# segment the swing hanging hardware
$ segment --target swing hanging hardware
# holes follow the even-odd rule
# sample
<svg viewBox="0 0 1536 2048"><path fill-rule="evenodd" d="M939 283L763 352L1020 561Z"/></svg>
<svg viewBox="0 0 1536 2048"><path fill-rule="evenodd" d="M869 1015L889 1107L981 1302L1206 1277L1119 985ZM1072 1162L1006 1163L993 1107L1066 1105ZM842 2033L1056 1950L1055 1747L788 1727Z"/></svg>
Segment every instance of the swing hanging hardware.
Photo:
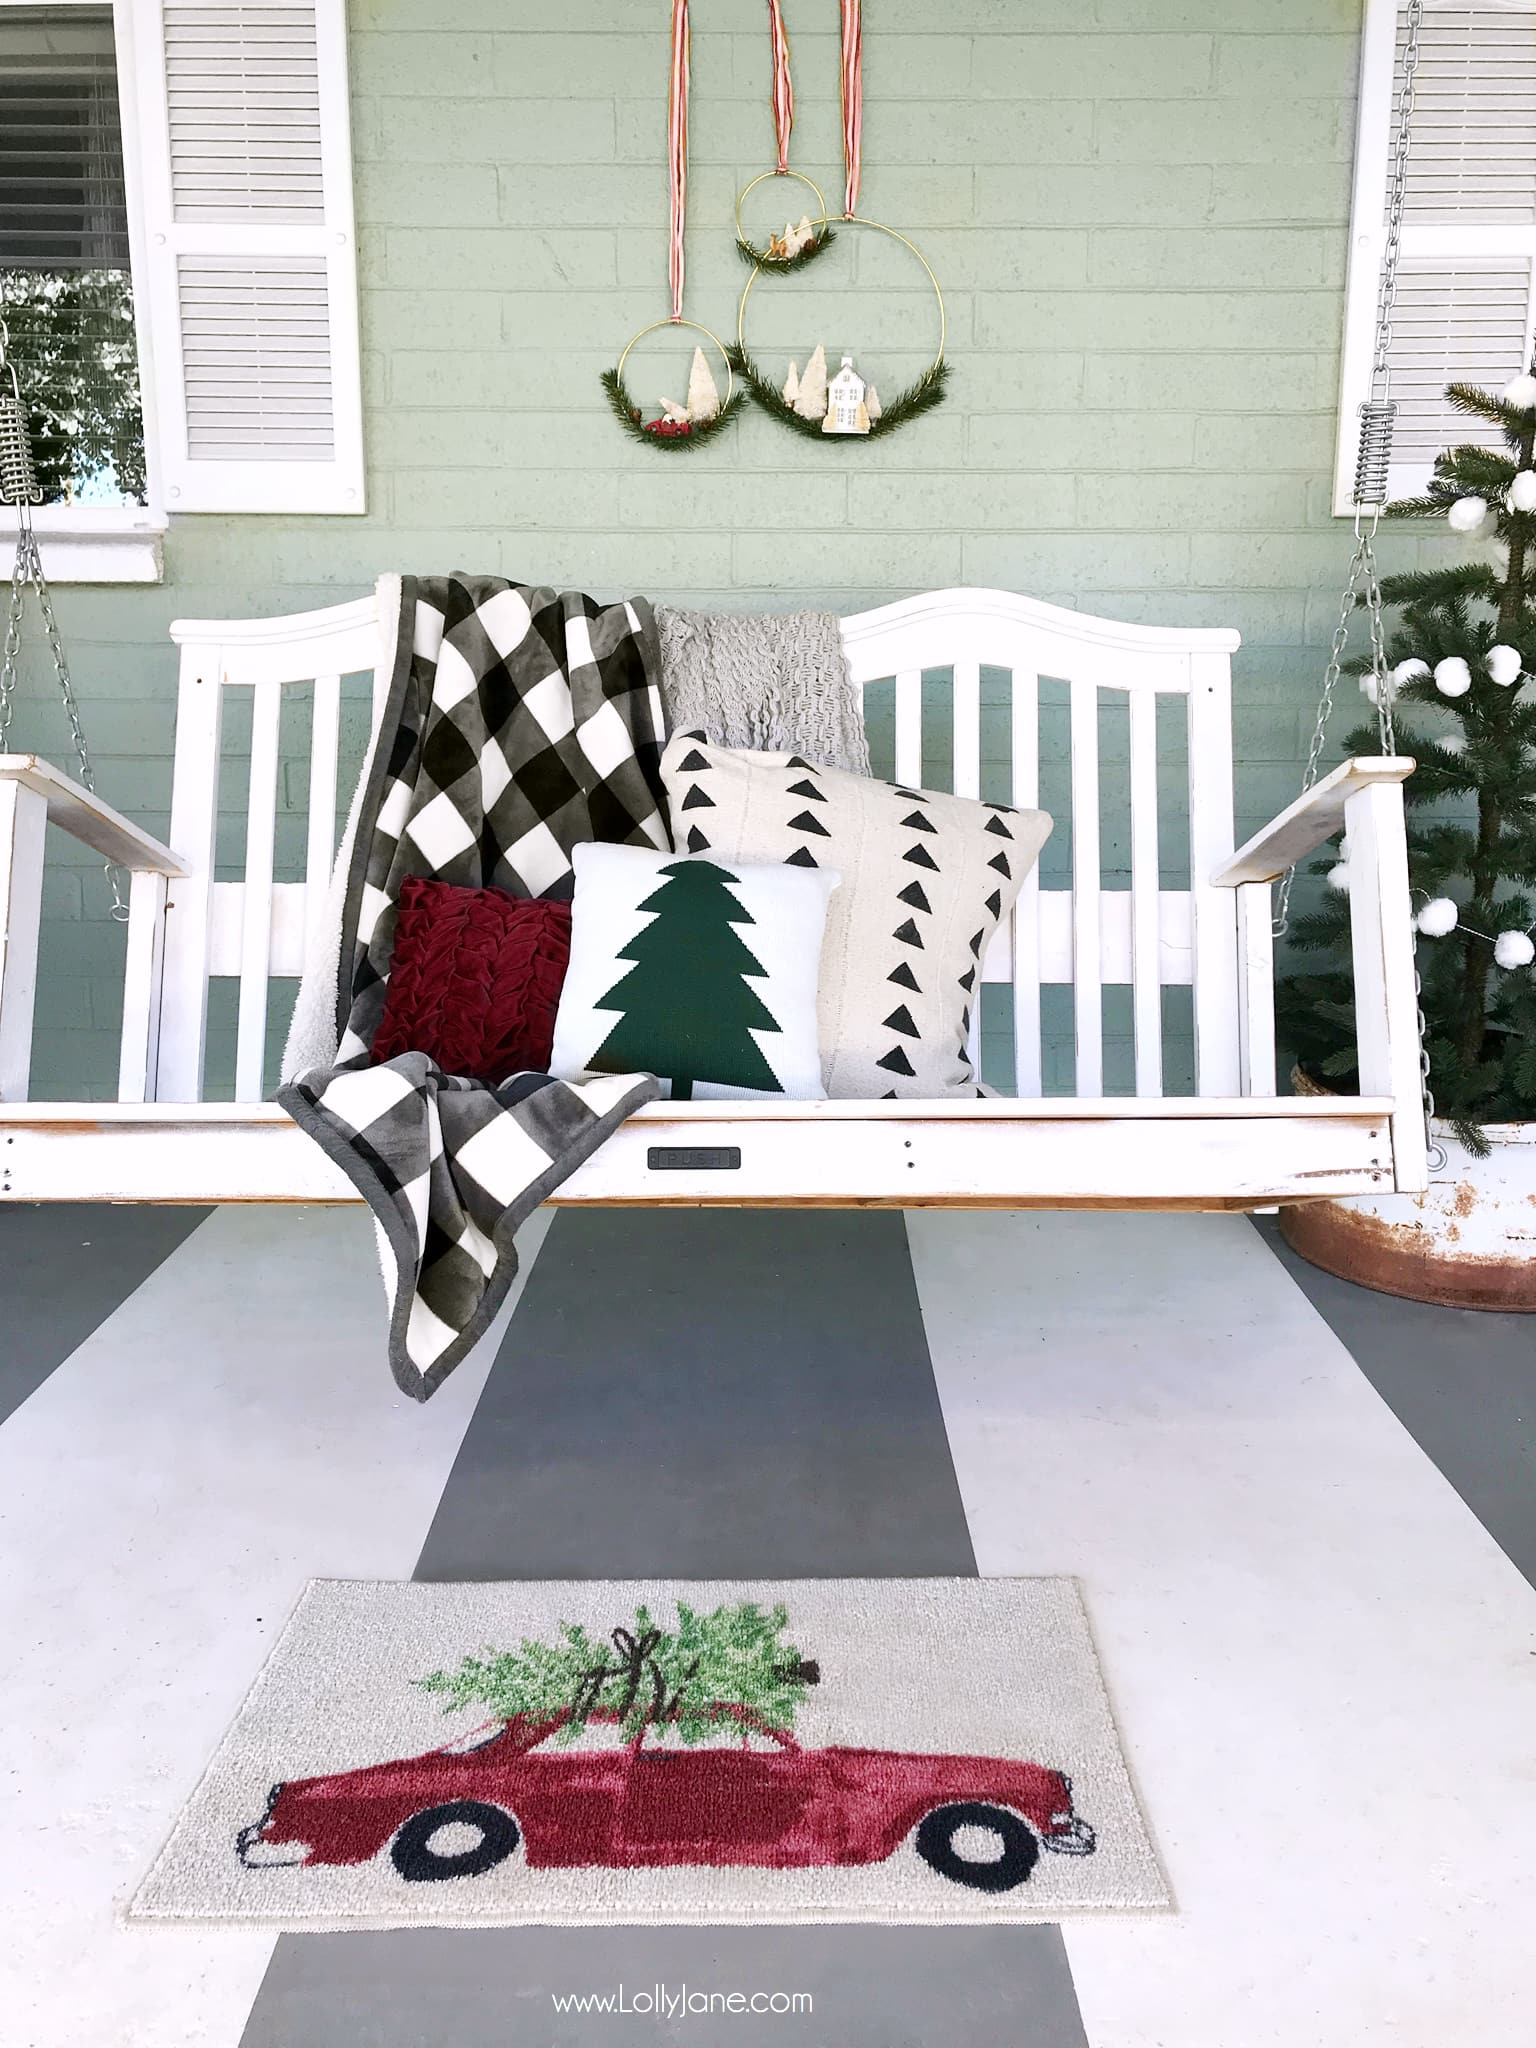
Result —
<svg viewBox="0 0 1536 2048"><path fill-rule="evenodd" d="M41 506L44 494L37 475L29 423L9 345L8 325L0 314L0 505L16 510L16 543L0 668L0 754L4 754L14 707L27 587L35 590L45 635L79 767L80 783L91 795L97 793L94 770L31 515L33 506ZM103 867L111 893L111 921L125 924L130 916L120 870L109 862Z"/></svg>
<svg viewBox="0 0 1536 2048"><path fill-rule="evenodd" d="M1359 407L1359 431L1353 485L1353 530L1355 543L1325 670L1302 785L1303 795L1317 782L1343 665L1350 625L1356 610L1365 610L1369 637L1369 695L1375 709L1379 752L1395 754L1394 688L1386 660L1383 604L1374 546L1380 515L1388 499L1391 461L1398 406L1391 394L1390 358L1412 131L1412 115L1425 0L1406 0L1401 81L1386 196L1386 224L1378 288L1369 395ZM1430 1131L1435 1111L1423 1009L1418 1007L1421 1089L1431 1171L1443 1171L1449 1156ZM1276 939L1287 935L1295 866L1281 877L1272 930ZM1421 988L1415 965L1416 996Z"/></svg>

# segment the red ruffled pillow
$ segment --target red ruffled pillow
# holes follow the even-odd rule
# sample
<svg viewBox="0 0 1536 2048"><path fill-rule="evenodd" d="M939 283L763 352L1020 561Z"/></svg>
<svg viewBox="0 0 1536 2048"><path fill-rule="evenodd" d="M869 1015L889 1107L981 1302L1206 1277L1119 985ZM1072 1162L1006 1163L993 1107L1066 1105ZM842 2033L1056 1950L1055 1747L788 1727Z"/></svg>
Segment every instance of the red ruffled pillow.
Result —
<svg viewBox="0 0 1536 2048"><path fill-rule="evenodd" d="M407 878L402 884L384 1013L373 1042L373 1057L380 1062L410 1050L426 1053L446 1072L496 1083L521 1070L548 1071L556 1011L569 960L571 915L569 903L512 896L497 889L474 889L423 878Z"/></svg>

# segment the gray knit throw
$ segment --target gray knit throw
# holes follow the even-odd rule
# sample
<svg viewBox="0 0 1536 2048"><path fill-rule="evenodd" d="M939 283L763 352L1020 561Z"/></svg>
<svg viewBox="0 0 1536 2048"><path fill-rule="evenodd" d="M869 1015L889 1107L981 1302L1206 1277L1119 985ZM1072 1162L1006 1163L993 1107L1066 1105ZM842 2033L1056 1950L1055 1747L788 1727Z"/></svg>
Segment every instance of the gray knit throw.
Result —
<svg viewBox="0 0 1536 2048"><path fill-rule="evenodd" d="M670 732L702 728L716 745L805 755L809 760L868 775L870 766L860 691L849 676L837 615L826 612L775 614L715 614L655 607L662 657L661 686Z"/></svg>

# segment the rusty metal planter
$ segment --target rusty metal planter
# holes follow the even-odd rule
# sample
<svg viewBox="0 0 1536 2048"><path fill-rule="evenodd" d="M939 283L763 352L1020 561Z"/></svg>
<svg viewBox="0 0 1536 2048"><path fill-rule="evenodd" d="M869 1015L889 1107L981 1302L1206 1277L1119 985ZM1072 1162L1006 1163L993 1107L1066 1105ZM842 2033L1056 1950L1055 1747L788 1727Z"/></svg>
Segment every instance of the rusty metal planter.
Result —
<svg viewBox="0 0 1536 2048"><path fill-rule="evenodd" d="M1424 1194L1365 1196L1286 1207L1281 1212L1281 1234L1298 1253L1325 1271L1378 1291L1426 1302L1466 1308L1536 1313L1536 1121L1485 1126L1492 1150L1484 1160L1472 1156L1445 1125L1437 1123L1433 1132L1449 1157ZM1298 1093L1329 1093L1298 1071L1292 1081Z"/></svg>

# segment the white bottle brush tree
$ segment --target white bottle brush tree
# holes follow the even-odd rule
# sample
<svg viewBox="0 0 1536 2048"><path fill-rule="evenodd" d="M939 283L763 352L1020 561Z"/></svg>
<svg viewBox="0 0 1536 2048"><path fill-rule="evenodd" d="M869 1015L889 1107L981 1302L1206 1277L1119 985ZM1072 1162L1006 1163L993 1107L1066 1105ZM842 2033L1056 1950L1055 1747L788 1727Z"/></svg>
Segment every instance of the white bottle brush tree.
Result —
<svg viewBox="0 0 1536 2048"><path fill-rule="evenodd" d="M1458 383L1447 387L1451 404L1499 429L1507 452L1466 444L1440 454L1425 496L1389 505L1389 516L1446 519L1453 531L1496 545L1495 558L1383 578L1381 592L1398 614L1386 648L1395 695L1398 750L1419 762L1405 789L1426 1036L1437 1108L1475 1153L1487 1150L1480 1128L1487 1122L1536 1120L1536 679L1536 376L1521 375L1500 395ZM1314 870L1328 882L1320 907L1291 923L1293 946L1333 957L1325 971L1291 976L1281 988L1281 1017L1302 1065L1337 1086L1357 1085L1349 972L1348 840ZM1348 734L1347 752L1370 754L1377 746L1375 721ZM1369 691L1368 662L1351 665Z"/></svg>

